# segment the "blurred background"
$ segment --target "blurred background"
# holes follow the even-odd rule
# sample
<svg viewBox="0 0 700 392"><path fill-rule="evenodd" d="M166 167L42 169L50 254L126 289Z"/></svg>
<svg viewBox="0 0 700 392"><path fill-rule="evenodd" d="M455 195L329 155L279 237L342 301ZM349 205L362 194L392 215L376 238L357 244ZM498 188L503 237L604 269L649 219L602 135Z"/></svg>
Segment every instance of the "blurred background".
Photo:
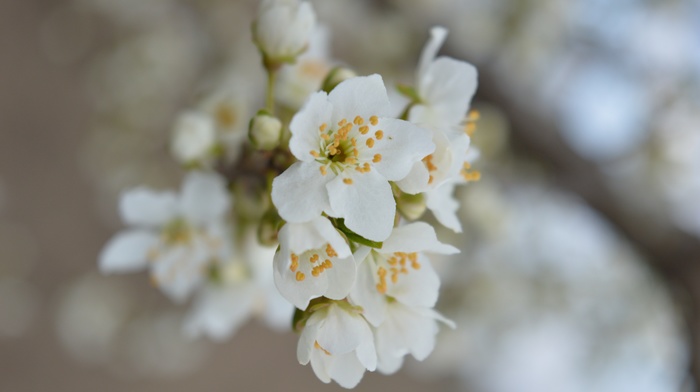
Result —
<svg viewBox="0 0 700 392"><path fill-rule="evenodd" d="M639 392L692 391L700 380L700 54L700 4L692 0L524 0L323 0L313 1L320 21L330 29L330 54L363 74L379 72L391 81L410 82L429 28L439 23L451 30L442 53L476 64L480 83L473 106L481 115L472 140L482 153L475 165L482 179L459 190L464 233L440 232L441 238L463 249L458 257L433 260L445 277L439 310L459 324L457 330L441 330L435 352L423 364L411 360L397 376L367 374L357 390L516 392L632 391ZM254 320L224 343L185 339L180 328L185 307L173 305L149 285L146 274L101 277L95 261L104 243L120 226L115 206L120 190L133 186L176 187L183 172L167 153L174 117L206 92L226 83L262 83L258 54L250 41L250 24L256 8L256 1L200 0L0 0L0 391L44 391L341 390L337 385L324 385L295 360L296 334L271 332ZM257 109L256 97L228 97L232 133Z"/></svg>

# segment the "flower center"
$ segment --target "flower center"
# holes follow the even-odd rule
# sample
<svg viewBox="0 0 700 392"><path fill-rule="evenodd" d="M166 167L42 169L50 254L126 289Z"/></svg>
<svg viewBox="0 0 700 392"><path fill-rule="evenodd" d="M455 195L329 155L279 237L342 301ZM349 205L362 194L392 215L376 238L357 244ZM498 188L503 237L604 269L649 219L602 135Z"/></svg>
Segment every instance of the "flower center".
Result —
<svg viewBox="0 0 700 392"><path fill-rule="evenodd" d="M400 275L409 273L410 269L418 270L422 267L418 261L417 252L405 253L407 252L395 252L389 255L373 252L376 265L377 282L376 287L377 291L382 294L386 294L389 280L395 285L398 281Z"/></svg>
<svg viewBox="0 0 700 392"><path fill-rule="evenodd" d="M334 248L327 242L325 249L321 248L310 250L298 255L292 252L290 256L291 263L289 267L290 271L295 272L295 278L297 281L301 281L305 280L307 275L310 275L314 278L321 276L325 271L333 268L333 263L338 255Z"/></svg>
<svg viewBox="0 0 700 392"><path fill-rule="evenodd" d="M326 175L329 169L336 174L341 173L347 169L353 169L360 173L366 173L371 171L372 164L380 162L382 158L382 154L362 154L362 152L373 148L378 142L384 138L384 130L376 129L379 122L378 116L370 116L367 120L361 116L357 116L351 121L345 118L340 120L335 127L330 127L325 122L319 128L321 142L318 150L311 150L310 153L321 165L319 169L322 175ZM349 177L343 180L348 185L353 183Z"/></svg>

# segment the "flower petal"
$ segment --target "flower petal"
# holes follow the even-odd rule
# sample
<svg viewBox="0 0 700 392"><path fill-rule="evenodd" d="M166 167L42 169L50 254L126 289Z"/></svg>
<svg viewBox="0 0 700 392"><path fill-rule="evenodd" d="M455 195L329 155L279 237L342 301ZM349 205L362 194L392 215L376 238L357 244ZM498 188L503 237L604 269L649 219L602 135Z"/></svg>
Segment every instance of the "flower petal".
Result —
<svg viewBox="0 0 700 392"><path fill-rule="evenodd" d="M430 173L422 161L416 161L407 176L400 180L395 182L401 191L410 194L415 194L423 192L427 190L429 186Z"/></svg>
<svg viewBox="0 0 700 392"><path fill-rule="evenodd" d="M459 250L453 246L441 243L437 238L434 228L425 222L414 222L394 229L391 235L384 243L381 249L381 253L389 254L395 252L429 252L443 254L454 254L459 253Z"/></svg>
<svg viewBox="0 0 700 392"><path fill-rule="evenodd" d="M310 151L318 151L320 146L320 127L324 124L330 126L331 116L333 109L333 105L328 101L328 97L325 92L321 91L311 95L303 107L293 118L289 126L292 136L289 142L289 146L290 150L296 158L302 161L312 161L315 159L310 153Z"/></svg>
<svg viewBox="0 0 700 392"><path fill-rule="evenodd" d="M344 354L335 356L333 364L330 370L330 377L334 380L341 386L348 389L353 388L359 384L365 372L365 368L358 359L354 352Z"/></svg>
<svg viewBox="0 0 700 392"><path fill-rule="evenodd" d="M425 109L418 109L423 105L416 105L409 114L409 120L420 124L443 125L457 125L463 120L477 86L477 72L475 67L468 63L442 56L430 64L420 79L418 85L418 91L424 103Z"/></svg>
<svg viewBox="0 0 700 392"><path fill-rule="evenodd" d="M355 284L352 289L350 295L350 299L352 303L363 308L363 315L367 321L375 327L380 325L383 321L385 316L387 303L384 295L378 292L376 287L377 283L376 276L376 266L370 253L367 257L358 264L357 276Z"/></svg>
<svg viewBox="0 0 700 392"><path fill-rule="evenodd" d="M332 210L337 216L345 218L344 224L354 232L372 241L384 241L392 231L396 207L391 188L387 180L375 170L365 173L358 173L352 170L346 170L344 173L326 185ZM347 177L351 180L351 185L344 182Z"/></svg>
<svg viewBox="0 0 700 392"><path fill-rule="evenodd" d="M139 187L123 193L119 202L120 214L124 222L129 225L153 228L162 226L175 217L177 210L177 196L172 192L157 192L145 187Z"/></svg>
<svg viewBox="0 0 700 392"><path fill-rule="evenodd" d="M381 76L377 74L368 76L351 78L341 83L330 92L328 99L333 104L333 115L331 119L334 125L343 118L349 121L353 121L356 116L361 116L366 122L371 115L380 117L389 115L391 109L388 95Z"/></svg>
<svg viewBox="0 0 700 392"><path fill-rule="evenodd" d="M321 326L318 331L316 339L320 345L332 355L341 355L355 350L367 335L367 331L369 327L362 317L358 315L350 313L334 303L327 308L327 312Z"/></svg>
<svg viewBox="0 0 700 392"><path fill-rule="evenodd" d="M330 170L325 176L320 173L318 164L314 162L297 162L273 180L272 189L272 200L282 218L289 222L307 222L321 215L323 211L330 212L331 207L326 189L327 184L336 177Z"/></svg>
<svg viewBox="0 0 700 392"><path fill-rule="evenodd" d="M364 149L360 152L359 161L370 160L376 154L381 154L381 161L373 164L375 168L389 181L398 181L407 176L414 164L433 152L435 148L430 131L419 127L406 121L388 118L380 118L377 127L381 129L384 133L382 140L376 142L373 148Z"/></svg>
<svg viewBox="0 0 700 392"><path fill-rule="evenodd" d="M425 193L426 203L427 208L431 210L436 219L444 226L458 233L462 232L461 224L457 215L457 211L459 207L459 203L452 196L455 186L455 182L448 182L435 189Z"/></svg>
<svg viewBox="0 0 700 392"><path fill-rule="evenodd" d="M147 266L147 253L158 244L158 236L154 233L150 231L139 229L133 229L120 232L113 237L104 247L99 257L99 268L101 272L105 274L114 273L123 273L134 272L143 269Z"/></svg>
<svg viewBox="0 0 700 392"><path fill-rule="evenodd" d="M316 335L318 330L319 324L307 324L302 331L301 335L298 342L297 349L297 358L300 364L304 365L308 364L311 359L312 352L316 339Z"/></svg>
<svg viewBox="0 0 700 392"><path fill-rule="evenodd" d="M205 335L214 340L221 341L229 337L248 319L251 314L255 298L256 287L250 283L244 283L225 287L213 286L206 287L197 297L192 309L186 317L184 329L187 335L193 338L197 338Z"/></svg>
<svg viewBox="0 0 700 392"><path fill-rule="evenodd" d="M182 187L182 193L180 201L180 207L183 214L188 221L198 224L202 224L222 218L229 207L231 199L229 192L227 190L225 181L219 174L193 171L189 173L185 178Z"/></svg>
<svg viewBox="0 0 700 392"><path fill-rule="evenodd" d="M443 44L446 38L448 33L447 29L441 26L433 26L430 31L430 36L429 40L424 47L422 51L417 70L416 80L421 80L422 76L426 73L429 66L436 57L439 50Z"/></svg>
<svg viewBox="0 0 700 392"><path fill-rule="evenodd" d="M406 274L402 274L396 283L388 285L387 294L403 304L419 307L432 307L436 304L439 293L440 281L439 277L431 265L430 260L420 252L417 259L421 266L419 269L412 269Z"/></svg>
<svg viewBox="0 0 700 392"><path fill-rule="evenodd" d="M327 289L323 295L331 299L340 300L347 297L354 285L356 277L356 265L353 257L342 258L336 259L333 263L333 267L325 271L321 274L327 279Z"/></svg>

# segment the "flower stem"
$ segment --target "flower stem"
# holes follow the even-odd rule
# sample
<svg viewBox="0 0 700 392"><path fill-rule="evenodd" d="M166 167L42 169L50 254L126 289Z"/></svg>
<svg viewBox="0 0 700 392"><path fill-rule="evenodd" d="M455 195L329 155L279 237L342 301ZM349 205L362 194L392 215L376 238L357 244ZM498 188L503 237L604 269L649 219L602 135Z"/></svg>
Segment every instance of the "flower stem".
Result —
<svg viewBox="0 0 700 392"><path fill-rule="evenodd" d="M274 115L274 111L275 107L274 102L274 91L277 73L277 70L269 66L267 70L268 78L267 88L266 95L266 108L271 115Z"/></svg>

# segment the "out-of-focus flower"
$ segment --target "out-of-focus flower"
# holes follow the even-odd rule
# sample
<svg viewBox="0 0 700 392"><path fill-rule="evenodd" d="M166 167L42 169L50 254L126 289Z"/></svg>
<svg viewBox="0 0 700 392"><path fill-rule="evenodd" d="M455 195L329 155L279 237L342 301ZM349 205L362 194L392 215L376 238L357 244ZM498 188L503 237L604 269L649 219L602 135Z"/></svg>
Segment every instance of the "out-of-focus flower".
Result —
<svg viewBox="0 0 700 392"><path fill-rule="evenodd" d="M173 300L182 301L202 282L206 274L206 265L214 260L225 259L228 250L228 235L223 219L230 203L230 198L223 179L217 175L203 172L191 172L185 179L179 196L172 192L158 192L145 188L136 188L124 194L121 199L120 210L123 221L133 227L117 234L104 248L98 261L102 273L124 273L149 268L154 282Z"/></svg>
<svg viewBox="0 0 700 392"><path fill-rule="evenodd" d="M266 63L271 64L288 62L293 63L296 59L307 47L310 36L315 26L316 16L311 4L305 1L293 0L263 0L260 6L257 17L253 25L253 38L264 56Z"/></svg>
<svg viewBox="0 0 700 392"><path fill-rule="evenodd" d="M171 151L175 159L182 164L187 165L203 165L212 160L216 146L216 130L213 122L211 118L201 113L193 111L187 111L180 115L175 124L171 146Z"/></svg>
<svg viewBox="0 0 700 392"><path fill-rule="evenodd" d="M344 218L346 226L358 234L374 241L382 241L388 237L392 229L396 207L389 182L404 178L414 164L434 150L434 146L427 131L408 122L385 117L391 108L381 76L377 75L350 79L340 84L330 94L316 92L289 125L291 130L290 151L302 162L297 162L273 181L272 199L283 219L292 222L309 221L324 212L330 216Z"/></svg>
<svg viewBox="0 0 700 392"><path fill-rule="evenodd" d="M274 149L279 145L282 132L282 122L277 118L265 112L260 112L251 119L249 129L249 138L255 147L261 150L269 151Z"/></svg>

